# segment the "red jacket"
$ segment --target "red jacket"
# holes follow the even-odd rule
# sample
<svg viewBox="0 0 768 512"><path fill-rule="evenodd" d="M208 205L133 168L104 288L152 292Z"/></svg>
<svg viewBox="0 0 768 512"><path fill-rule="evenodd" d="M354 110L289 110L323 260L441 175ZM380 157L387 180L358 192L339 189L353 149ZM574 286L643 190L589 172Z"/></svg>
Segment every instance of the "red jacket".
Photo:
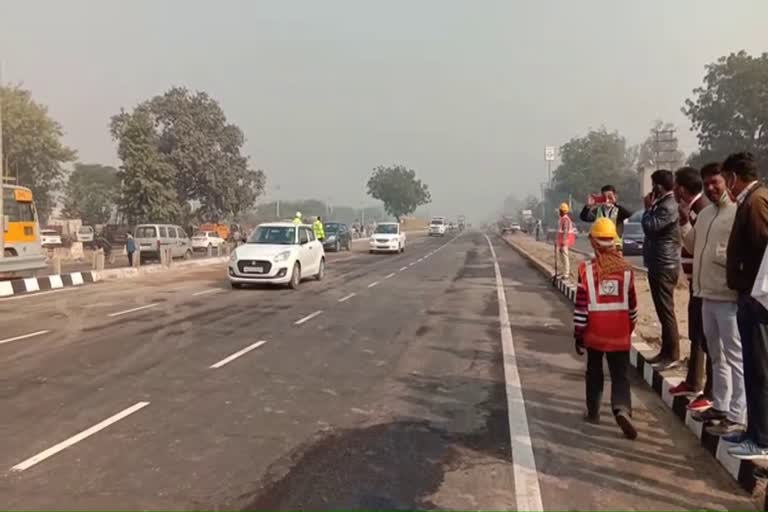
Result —
<svg viewBox="0 0 768 512"><path fill-rule="evenodd" d="M621 273L604 276L599 281L592 261L580 263L579 276L574 313L574 334L576 339L581 341L586 347L606 352L629 351L631 346L631 335L635 327L637 318L637 304L633 273L630 269Z"/></svg>
<svg viewBox="0 0 768 512"><path fill-rule="evenodd" d="M560 247L566 246L571 248L575 242L575 235L573 232L573 223L569 216L566 214L560 217L559 222L559 226L557 236L557 246Z"/></svg>

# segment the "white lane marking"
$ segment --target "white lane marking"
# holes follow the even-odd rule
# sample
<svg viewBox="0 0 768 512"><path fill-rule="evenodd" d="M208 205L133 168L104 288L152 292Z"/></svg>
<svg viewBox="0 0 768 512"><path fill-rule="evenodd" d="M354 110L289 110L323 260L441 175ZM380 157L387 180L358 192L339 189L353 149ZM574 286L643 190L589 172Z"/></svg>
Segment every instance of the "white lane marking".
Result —
<svg viewBox="0 0 768 512"><path fill-rule="evenodd" d="M338 300L339 303L341 303L345 302L350 299L357 295L355 294L357 293L350 293L350 294Z"/></svg>
<svg viewBox="0 0 768 512"><path fill-rule="evenodd" d="M23 280L26 291L27 292L35 292L40 291L39 284L37 278L25 278Z"/></svg>
<svg viewBox="0 0 768 512"><path fill-rule="evenodd" d="M120 316L156 307L159 303L152 303L145 305L134 308L113 313L106 315L111 318Z"/></svg>
<svg viewBox="0 0 768 512"><path fill-rule="evenodd" d="M401 272L405 271L405 269L406 271L408 267L407 265L402 267L398 270Z"/></svg>
<svg viewBox="0 0 768 512"><path fill-rule="evenodd" d="M198 296L216 293L223 291L221 288L214 288L212 289L204 290L193 293L192 296Z"/></svg>
<svg viewBox="0 0 768 512"><path fill-rule="evenodd" d="M300 325L322 314L323 312L322 310L318 310L298 320L293 324L296 325Z"/></svg>
<svg viewBox="0 0 768 512"><path fill-rule="evenodd" d="M217 369L222 367L234 360L263 345L267 343L266 341L262 340L252 344L245 348L239 351L234 353L218 362L208 367L212 369Z"/></svg>
<svg viewBox="0 0 768 512"><path fill-rule="evenodd" d="M66 292L77 291L80 289L70 287L54 290L44 291L26 295L19 295L0 299L0 302L12 301L33 298L56 293L61 293Z"/></svg>
<svg viewBox="0 0 768 512"><path fill-rule="evenodd" d="M542 511L543 507L541 493L532 446L520 378L516 362L516 358L503 281L495 250L490 239L485 235L493 260L499 310L499 322L500 326L506 388L514 480L517 510Z"/></svg>
<svg viewBox="0 0 768 512"><path fill-rule="evenodd" d="M149 405L151 402L138 402L132 406L81 432L58 444L12 467L10 470L18 472L23 471L39 463L73 445L85 439L143 408Z"/></svg>
<svg viewBox="0 0 768 512"><path fill-rule="evenodd" d="M422 258L420 258L416 261L418 262L422 262L424 260L423 256Z"/></svg>
<svg viewBox="0 0 768 512"><path fill-rule="evenodd" d="M411 262L409 265L409 267L411 267L415 265L417 263L415 262Z"/></svg>
<svg viewBox="0 0 768 512"><path fill-rule="evenodd" d="M389 279L395 276L396 274L397 273L392 273L385 276L384 280L385 279Z"/></svg>
<svg viewBox="0 0 768 512"><path fill-rule="evenodd" d="M46 334L50 332L49 330L43 330L31 333L1 340L0 341L0 345L29 338L38 336Z"/></svg>
<svg viewBox="0 0 768 512"><path fill-rule="evenodd" d="M376 286L381 283L378 281L376 281L368 285L368 288L372 288Z"/></svg>

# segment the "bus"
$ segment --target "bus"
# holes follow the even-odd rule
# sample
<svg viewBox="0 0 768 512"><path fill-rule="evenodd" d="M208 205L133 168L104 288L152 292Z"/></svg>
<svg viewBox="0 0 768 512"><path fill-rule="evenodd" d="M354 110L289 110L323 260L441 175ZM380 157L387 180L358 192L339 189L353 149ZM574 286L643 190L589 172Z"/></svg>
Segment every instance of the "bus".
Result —
<svg viewBox="0 0 768 512"><path fill-rule="evenodd" d="M30 271L41 269L47 267L46 256L41 244L39 224L31 190L25 187L7 184L2 184L3 200L3 216L0 220L0 226L4 226L2 233L4 240L4 251L3 258L0 258L0 274Z"/></svg>

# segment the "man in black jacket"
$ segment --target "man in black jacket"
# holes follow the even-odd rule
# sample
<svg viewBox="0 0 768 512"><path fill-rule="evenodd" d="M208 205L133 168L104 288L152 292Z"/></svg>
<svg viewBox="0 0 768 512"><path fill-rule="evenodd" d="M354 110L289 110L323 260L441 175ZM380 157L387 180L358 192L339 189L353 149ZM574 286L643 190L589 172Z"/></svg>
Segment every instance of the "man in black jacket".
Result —
<svg viewBox="0 0 768 512"><path fill-rule="evenodd" d="M622 239L624 223L633 213L617 203L617 196L615 187L611 185L606 185L601 188L601 193L603 197L603 202L597 203L592 195L587 196L585 205L580 214L580 219L584 222L593 223L598 218L604 217L608 218L615 224L618 236L617 243L619 250L623 250L622 243Z"/></svg>
<svg viewBox="0 0 768 512"><path fill-rule="evenodd" d="M673 193L675 181L674 176L670 170L657 170L651 176L653 190L645 199L645 210L642 217L642 225L645 235L645 240L643 254L644 262L648 270L648 279L652 297L662 330L662 345L660 353L649 361L653 364L660 363L666 368L679 364L680 356L679 335L674 303L674 291L678 282L681 262L680 257L681 243L679 221L679 209Z"/></svg>

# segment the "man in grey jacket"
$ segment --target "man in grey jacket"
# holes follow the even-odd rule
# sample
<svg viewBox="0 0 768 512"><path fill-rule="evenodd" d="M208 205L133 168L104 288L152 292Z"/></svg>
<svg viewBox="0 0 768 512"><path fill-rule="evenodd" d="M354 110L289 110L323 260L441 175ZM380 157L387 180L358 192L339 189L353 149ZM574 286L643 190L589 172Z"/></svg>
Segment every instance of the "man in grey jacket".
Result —
<svg viewBox="0 0 768 512"><path fill-rule="evenodd" d="M679 279L680 267L680 250L681 246L678 205L674 197L674 176L670 170L657 170L651 176L653 190L645 199L646 209L643 214L641 222L645 236L643 255L644 262L648 270L648 279L652 297L662 330L662 345L660 353L650 360L651 364L661 364L665 369L679 364L680 356L679 335L674 302L674 291Z"/></svg>

